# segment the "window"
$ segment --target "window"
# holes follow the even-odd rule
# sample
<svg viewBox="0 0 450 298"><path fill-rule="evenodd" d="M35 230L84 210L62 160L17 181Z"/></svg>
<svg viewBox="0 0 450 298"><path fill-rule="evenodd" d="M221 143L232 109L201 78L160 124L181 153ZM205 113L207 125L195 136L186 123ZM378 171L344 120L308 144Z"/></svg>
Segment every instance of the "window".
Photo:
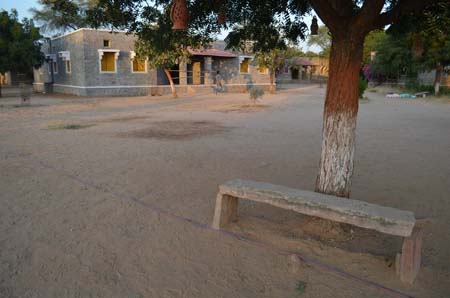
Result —
<svg viewBox="0 0 450 298"><path fill-rule="evenodd" d="M244 56L239 56L239 63L240 63L239 67L240 73L241 73L245 74L250 72L250 63L253 59L253 56L242 55Z"/></svg>
<svg viewBox="0 0 450 298"><path fill-rule="evenodd" d="M99 57L99 67L100 73L116 73L117 71L117 61L119 56L120 50L116 50L110 49L111 50L98 49Z"/></svg>
<svg viewBox="0 0 450 298"><path fill-rule="evenodd" d="M266 66L259 66L259 73L263 74L267 74L268 70Z"/></svg>
<svg viewBox="0 0 450 298"><path fill-rule="evenodd" d="M240 73L249 73L249 65L250 59L248 58L243 58L243 59L240 64Z"/></svg>
<svg viewBox="0 0 450 298"><path fill-rule="evenodd" d="M66 60L65 63L66 73L71 73L71 62L70 60Z"/></svg>
<svg viewBox="0 0 450 298"><path fill-rule="evenodd" d="M53 69L53 73L56 74L58 73L58 65L56 61L52 61L50 64L49 67L51 64L51 66ZM49 69L49 73L51 73L51 69Z"/></svg>
<svg viewBox="0 0 450 298"><path fill-rule="evenodd" d="M115 53L113 52L104 52L101 61L101 71L104 72L115 72Z"/></svg>
<svg viewBox="0 0 450 298"><path fill-rule="evenodd" d="M131 68L131 72L134 73L146 73L147 71L147 59L138 58L135 51L130 51Z"/></svg>
<svg viewBox="0 0 450 298"><path fill-rule="evenodd" d="M112 47L111 46L111 40L103 40L103 47L108 48Z"/></svg>
<svg viewBox="0 0 450 298"><path fill-rule="evenodd" d="M135 58L132 62L132 68L133 72L146 72L146 60Z"/></svg>

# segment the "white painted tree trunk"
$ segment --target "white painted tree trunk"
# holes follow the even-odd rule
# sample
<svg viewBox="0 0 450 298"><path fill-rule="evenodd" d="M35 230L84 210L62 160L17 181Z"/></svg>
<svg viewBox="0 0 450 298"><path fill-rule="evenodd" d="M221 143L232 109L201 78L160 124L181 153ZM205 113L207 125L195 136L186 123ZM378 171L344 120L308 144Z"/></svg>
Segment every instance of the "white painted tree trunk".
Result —
<svg viewBox="0 0 450 298"><path fill-rule="evenodd" d="M343 197L348 197L351 184L355 146L355 142L356 116L349 112L340 112L331 114L325 116L322 138L322 149L319 174L317 180L316 189L323 193L336 195Z"/></svg>
<svg viewBox="0 0 450 298"><path fill-rule="evenodd" d="M363 37L348 37L344 35L338 38L333 37L330 58L330 68L323 116L322 147L319 171L316 182L316 192L324 193L341 197L349 197L352 176L355 147L355 136L356 122L358 110L359 84L359 75L362 59Z"/></svg>
<svg viewBox="0 0 450 298"><path fill-rule="evenodd" d="M434 86L434 90L435 96L438 96L440 91L440 84L442 72L443 66L442 68L442 64L439 63L436 68L435 79Z"/></svg>

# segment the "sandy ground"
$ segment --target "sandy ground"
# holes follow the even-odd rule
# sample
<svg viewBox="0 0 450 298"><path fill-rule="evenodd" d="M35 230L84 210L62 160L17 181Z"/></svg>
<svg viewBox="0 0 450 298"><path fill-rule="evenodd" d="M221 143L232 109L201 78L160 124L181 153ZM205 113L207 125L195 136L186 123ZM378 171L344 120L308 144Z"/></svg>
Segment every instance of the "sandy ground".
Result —
<svg viewBox="0 0 450 298"><path fill-rule="evenodd" d="M189 94L176 99L168 97L108 98L78 98L67 96L35 96L30 107L16 107L18 98L0 98L0 297L48 298L53 297L206 297L351 297L450 297L450 104L431 100L386 99L381 93L366 93L369 99L360 105L354 179L351 198L413 211L418 215L432 218L433 222L425 231L423 266L414 286L399 283L391 259L400 250L401 240L355 228L343 235L330 231L317 231L309 218L272 207L246 202L240 205L241 220L221 232L208 229L212 221L217 186L227 180L237 178L257 180L309 190L313 189L318 166L321 141L321 116L325 90L315 86L303 86L280 91L277 95L266 95L257 106L249 106L248 96L241 94ZM292 251L309 259L304 262L293 256ZM65 125L81 125L80 129L62 129ZM297 290L300 281L307 285L304 290ZM384 289L367 283L372 282L390 288Z"/></svg>

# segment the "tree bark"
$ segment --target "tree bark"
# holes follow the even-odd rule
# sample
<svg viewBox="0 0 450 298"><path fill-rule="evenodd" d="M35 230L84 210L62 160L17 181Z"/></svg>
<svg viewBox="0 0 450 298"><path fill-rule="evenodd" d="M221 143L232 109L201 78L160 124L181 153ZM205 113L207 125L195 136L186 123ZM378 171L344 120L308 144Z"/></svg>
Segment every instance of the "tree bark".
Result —
<svg viewBox="0 0 450 298"><path fill-rule="evenodd" d="M269 89L270 93L274 93L275 91L275 87L274 83L275 79L275 74L273 70L269 70L269 77L270 83L270 87Z"/></svg>
<svg viewBox="0 0 450 298"><path fill-rule="evenodd" d="M359 76L363 53L363 45L364 37L362 33L356 37L349 34L333 36L330 57L329 77L328 82L323 117L323 125L322 148L319 172L316 182L316 192L324 193L341 197L349 197L350 192L351 180L353 172L353 162L355 147L355 133L358 108L359 86Z"/></svg>
<svg viewBox="0 0 450 298"><path fill-rule="evenodd" d="M177 96L177 95L173 80L169 70L166 68L164 68L164 71L169 81L171 89L172 95L175 99Z"/></svg>
<svg viewBox="0 0 450 298"><path fill-rule="evenodd" d="M443 67L441 63L438 63L437 67L436 68L435 78L434 85L434 90L435 96L438 96L440 91L440 86L441 78Z"/></svg>

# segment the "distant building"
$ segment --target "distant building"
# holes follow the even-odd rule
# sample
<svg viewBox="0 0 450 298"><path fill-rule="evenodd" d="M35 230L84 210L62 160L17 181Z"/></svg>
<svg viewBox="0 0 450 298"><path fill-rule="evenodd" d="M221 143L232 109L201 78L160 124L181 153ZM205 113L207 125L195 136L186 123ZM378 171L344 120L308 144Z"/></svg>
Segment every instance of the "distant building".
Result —
<svg viewBox="0 0 450 298"><path fill-rule="evenodd" d="M277 82L292 82L311 81L315 81L320 79L324 79L328 77L329 62L329 58L315 57L296 57L287 60L283 66L278 69L277 74Z"/></svg>
<svg viewBox="0 0 450 298"><path fill-rule="evenodd" d="M150 69L148 60L142 61L138 60L134 51L136 37L123 31L96 30L83 28L55 38L46 40L42 47L42 51L46 55L47 61L43 66L34 71L34 87L36 91L44 91L44 85L52 85L55 92L85 96L126 96L170 93L170 87L167 79L162 69ZM216 43L220 47L201 50L191 50L190 64L175 65L171 70L177 90L181 92L186 91L191 88L213 88L216 72L220 71L226 91L244 91L253 86L260 86L264 88L269 88L269 76L267 71L259 71L257 66L253 66L253 56L221 50L221 43Z"/></svg>

